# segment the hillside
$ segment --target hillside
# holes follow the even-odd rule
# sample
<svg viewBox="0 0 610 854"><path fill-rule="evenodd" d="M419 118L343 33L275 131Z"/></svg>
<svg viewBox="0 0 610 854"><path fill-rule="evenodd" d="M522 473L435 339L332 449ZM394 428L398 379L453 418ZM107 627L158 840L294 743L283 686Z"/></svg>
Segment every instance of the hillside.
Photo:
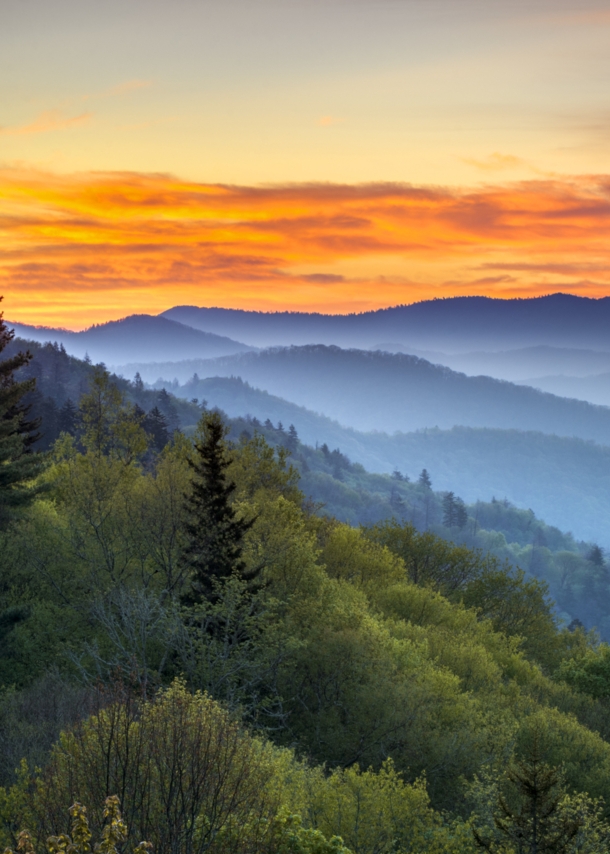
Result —
<svg viewBox="0 0 610 854"><path fill-rule="evenodd" d="M579 400L584 400L599 405L610 406L610 372L587 376L577 376L553 375L530 378L523 381L523 383L546 392Z"/></svg>
<svg viewBox="0 0 610 854"><path fill-rule="evenodd" d="M343 427L337 422L257 389L236 378L208 378L179 386L167 383L166 388L187 400L195 397L221 409L233 418L249 415L264 423L268 418L275 424L281 422L286 430L293 423L303 443L316 447L325 444L331 449L337 448L351 460L370 471L389 474L396 469L414 479L424 467L430 471L435 489L457 491L467 502L506 498L515 505L533 510L551 524L574 533L578 538L597 541L610 547L607 523L610 513L610 448L579 439L554 436L532 431L456 427L449 430L431 429L391 435L378 431L366 433Z"/></svg>
<svg viewBox="0 0 610 854"><path fill-rule="evenodd" d="M210 358L248 351L250 347L222 336L200 331L166 318L146 315L133 315L120 320L94 326L81 332L71 332L66 330L10 324L19 337L41 343L56 342L63 345L69 354L82 358L87 354L95 362L103 362L112 366L123 362L139 360L144 362L159 358L163 354L170 354L174 359Z"/></svg>
<svg viewBox="0 0 610 854"><path fill-rule="evenodd" d="M399 344L381 344L374 348L389 352L410 353L469 375L485 375L514 382L526 382L531 385L530 378L551 375L560 375L568 377L585 377L610 371L610 352L554 347L543 345L512 350L495 351L483 351L451 354L429 351L419 351L409 350Z"/></svg>
<svg viewBox="0 0 610 854"><path fill-rule="evenodd" d="M568 400L529 388L486 377L470 377L409 355L341 349L319 345L303 347L280 348L224 358L200 364L201 376L237 376L262 389L296 404L324 414L346 426L363 431L405 432L434 427L448 429L458 425L473 427L531 430L564 436L573 436L610 445L610 409L572 400Z"/></svg>
<svg viewBox="0 0 610 854"><path fill-rule="evenodd" d="M199 382L197 391L203 392L209 406L221 407L234 417L240 410L260 414L261 419L236 417L229 421L231 438L237 443L258 431L272 444L287 447L300 474L302 490L324 516L329 514L352 525L373 524L392 516L413 523L419 530L433 530L441 537L489 552L546 580L563 616L601 627L609 634L610 586L592 601L587 592L596 572L586 559L591 547L558 529L571 530L580 539L607 545L604 535L608 513L610 450L588 443L514 431L451 430L389 436L379 433L361 434L246 385L242 380L218 378ZM67 355L59 346L31 344L35 360L22 375L38 377L38 388L32 399L34 414L42 417L42 447L48 448L61 431L79 434L75 404L87 389L96 368ZM177 426L191 434L202 410L190 399L193 387L177 390L190 396L187 400L116 377L112 378L128 403L139 405L141 414L160 409L166 426L165 441ZM455 526L445 526L444 499L448 491L467 501L467 515ZM417 479L423 467L429 470L433 488L423 488ZM14 341L8 352L23 346L24 342ZM369 472L360 463L368 462Z"/></svg>
<svg viewBox="0 0 610 854"><path fill-rule="evenodd" d="M563 294L554 294L545 297L507 300L482 297L460 297L428 301L358 314L328 315L286 312L269 313L189 306L177 306L164 312L164 316L205 331L232 337L258 347L297 345L319 343L367 349L384 342L395 342L410 348L431 349L450 353L519 348L542 345L555 347L609 350L610 298L592 299Z"/></svg>

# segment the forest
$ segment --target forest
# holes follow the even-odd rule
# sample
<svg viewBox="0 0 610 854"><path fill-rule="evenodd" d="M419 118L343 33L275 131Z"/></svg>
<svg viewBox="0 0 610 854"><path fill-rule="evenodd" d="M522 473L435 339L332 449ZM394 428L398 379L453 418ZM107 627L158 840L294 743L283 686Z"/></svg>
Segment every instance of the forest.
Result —
<svg viewBox="0 0 610 854"><path fill-rule="evenodd" d="M467 506L454 492L434 493L433 475L424 469L412 483L405 474L371 475L335 448L303 446L294 427L245 419L229 421L201 400L184 401L109 374L104 366L77 360L51 345L30 354L0 321L0 844L18 850L91 851L91 840L101 838L100 851L215 852L282 854L456 854L460 852L606 852L610 843L610 806L604 801L610 782L610 649L598 633L606 631L608 586L604 552L594 543L581 543L501 500Z"/></svg>

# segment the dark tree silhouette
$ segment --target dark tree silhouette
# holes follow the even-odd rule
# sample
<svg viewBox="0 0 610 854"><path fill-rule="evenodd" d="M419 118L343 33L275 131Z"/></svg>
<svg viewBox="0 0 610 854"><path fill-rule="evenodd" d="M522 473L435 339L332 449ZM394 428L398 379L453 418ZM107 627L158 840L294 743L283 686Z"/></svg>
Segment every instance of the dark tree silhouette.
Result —
<svg viewBox="0 0 610 854"><path fill-rule="evenodd" d="M168 422L166 417L156 406L142 419L142 426L150 440L153 450L160 453L170 441L170 437L168 427Z"/></svg>
<svg viewBox="0 0 610 854"><path fill-rule="evenodd" d="M7 522L13 509L28 505L40 491L40 487L33 487L28 483L41 472L44 461L42 455L33 452L31 447L40 437L38 430L40 422L29 417L30 407L25 401L26 396L34 391L36 383L35 378L19 382L14 377L15 372L29 364L32 358L28 351L18 353L0 362L0 525ZM14 338L14 332L8 329L0 311L0 354Z"/></svg>
<svg viewBox="0 0 610 854"><path fill-rule="evenodd" d="M431 479L428 472L426 468L423 468L418 480L419 485L423 486L431 490L432 484Z"/></svg>
<svg viewBox="0 0 610 854"><path fill-rule="evenodd" d="M227 430L218 412L208 412L201 418L202 438L195 445L195 458L188 461L193 472L192 493L186 497L186 507L190 518L186 526L189 542L184 554L192 567L191 589L183 596L185 602L192 605L207 600L213 603L218 600L218 584L236 573L247 581L253 581L259 571L246 572L246 567L242 557L244 536L255 521L238 518L231 501L236 484L227 478L227 470L232 461L225 440Z"/></svg>
<svg viewBox="0 0 610 854"><path fill-rule="evenodd" d="M78 410L71 398L67 398L65 402L58 413L58 431L66 433L71 435L75 435L78 427Z"/></svg>
<svg viewBox="0 0 610 854"><path fill-rule="evenodd" d="M455 495L453 492L447 492L443 498L442 504L443 508L443 525L446 527L454 527L457 523L457 519Z"/></svg>

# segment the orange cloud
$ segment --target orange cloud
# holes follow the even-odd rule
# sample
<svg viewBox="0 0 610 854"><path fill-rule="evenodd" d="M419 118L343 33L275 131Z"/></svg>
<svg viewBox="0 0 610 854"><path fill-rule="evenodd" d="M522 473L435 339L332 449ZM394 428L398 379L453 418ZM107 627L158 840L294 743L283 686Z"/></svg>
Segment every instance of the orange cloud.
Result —
<svg viewBox="0 0 610 854"><path fill-rule="evenodd" d="M123 173L64 176L15 170L0 171L0 293L5 293L7 317L22 321L65 324L74 328L137 311L156 312L178 303L271 309L357 311L433 297L467 293L524 297L564 289L599 297L610 292L610 177L598 176L492 185L468 190L395 184L345 185L317 184L258 187L211 185L182 181L172 176Z"/></svg>
<svg viewBox="0 0 610 854"><path fill-rule="evenodd" d="M513 155L507 155L495 152L486 158L481 160L466 158L459 158L465 163L483 171L491 172L519 168L527 164L524 160Z"/></svg>
<svg viewBox="0 0 610 854"><path fill-rule="evenodd" d="M92 115L89 111L73 117L63 117L59 110L49 110L43 112L31 123L26 125L11 127L0 127L0 134L5 135L31 135L66 129L87 123L90 119Z"/></svg>

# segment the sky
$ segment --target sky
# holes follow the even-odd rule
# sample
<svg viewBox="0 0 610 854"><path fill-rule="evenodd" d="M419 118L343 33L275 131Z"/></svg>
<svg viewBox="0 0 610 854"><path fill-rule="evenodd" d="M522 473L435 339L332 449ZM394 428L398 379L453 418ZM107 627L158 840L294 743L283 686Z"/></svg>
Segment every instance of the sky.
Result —
<svg viewBox="0 0 610 854"><path fill-rule="evenodd" d="M15 321L77 328L138 312L156 313L176 304L347 312L452 295L526 296L562 291L597 297L610 294L610 0L222 0L2 0L0 7L0 291L6 316Z"/></svg>

